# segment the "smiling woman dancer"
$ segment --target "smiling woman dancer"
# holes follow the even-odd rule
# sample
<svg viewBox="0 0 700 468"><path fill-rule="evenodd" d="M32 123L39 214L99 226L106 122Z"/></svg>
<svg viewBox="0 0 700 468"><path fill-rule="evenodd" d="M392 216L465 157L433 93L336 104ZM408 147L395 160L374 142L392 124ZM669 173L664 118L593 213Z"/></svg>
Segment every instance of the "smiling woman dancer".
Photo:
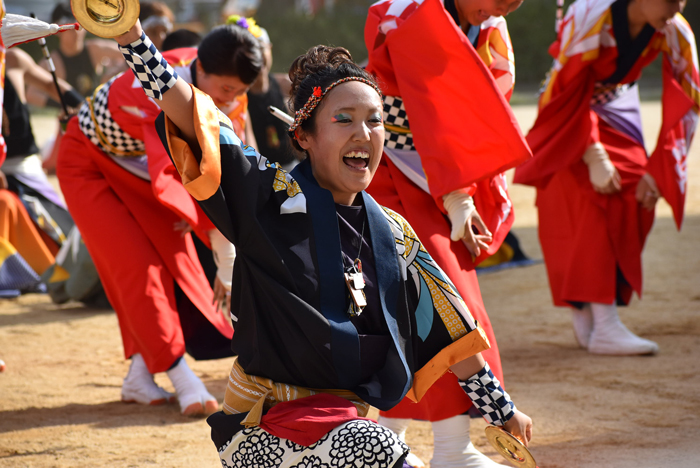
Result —
<svg viewBox="0 0 700 468"><path fill-rule="evenodd" d="M672 207L679 229L682 221L687 179L686 159L700 111L700 79L695 39L689 25L680 14L686 0L579 0L572 4L558 32L558 40L549 48L555 59L540 97L538 118L527 137L535 157L517 169L514 182L537 186L538 229L555 306L572 308L575 335L580 345L595 354L624 355L653 354L659 349L655 342L636 336L621 323L616 306L629 304L633 292L642 295L642 248L653 223L655 203L662 194ZM647 158L642 135L639 97L635 81L661 51L663 55L663 122L655 151Z"/></svg>
<svg viewBox="0 0 700 468"><path fill-rule="evenodd" d="M317 46L296 60L290 72L296 118L292 131L296 144L310 156L289 175L247 146L231 131L230 123L205 95L178 78L137 25L118 39L127 60L139 73L145 90L156 99L167 117L158 119L159 130L184 183L218 228L238 249L233 286L235 329L232 347L238 356L230 375L223 411L208 419L224 466L328 466L401 467L409 449L390 431L362 417L370 405L387 410L408 394L417 399L444 373L451 369L490 423L500 424L526 442L531 438L531 419L516 409L478 352L489 347L483 331L471 316L457 292L425 250L404 218L378 205L365 192L380 161L384 139L381 92L370 75L353 63L346 49Z"/></svg>

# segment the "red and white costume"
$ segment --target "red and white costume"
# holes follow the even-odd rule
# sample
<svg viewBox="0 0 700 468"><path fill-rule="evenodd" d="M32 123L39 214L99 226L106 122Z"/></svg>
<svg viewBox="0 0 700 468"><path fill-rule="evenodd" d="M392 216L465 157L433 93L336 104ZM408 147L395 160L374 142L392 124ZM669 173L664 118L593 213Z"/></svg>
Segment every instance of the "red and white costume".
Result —
<svg viewBox="0 0 700 468"><path fill-rule="evenodd" d="M205 244L210 244L206 233L214 227L184 187L157 134L154 123L161 110L144 92L139 81L129 71L120 75L96 91L92 100L84 104L78 119L71 119L62 142L58 159L57 173L66 202L93 259L109 299L118 315L126 358L140 352L151 374L166 371L187 349L195 358L219 357L215 353L228 348L233 331L228 321L212 305L213 292L202 269L190 234L183 235L174 229L174 224L184 219ZM182 58L178 54L188 49L179 49L163 55L172 63ZM197 354L190 351L190 342L200 345ZM207 348L205 335L210 337L211 350Z"/></svg>
<svg viewBox="0 0 700 468"><path fill-rule="evenodd" d="M482 300L474 267L480 262L497 251L513 223L513 211L502 172L531 157L530 153L507 101L512 89L514 71L512 50L504 18L492 18L482 25L476 51L439 0L385 0L371 6L365 29L365 42L369 52L368 70L377 76L385 96L385 117L388 139L383 158L368 191L379 203L398 212L410 222L432 256L451 279L491 342L491 349L483 353L495 375L503 382L502 368L495 337ZM474 196L476 208L495 238L490 248L473 261L463 242L450 241L451 226L445 215L442 197L458 189ZM437 421L464 413L471 405L471 401L458 385L455 374L448 373L435 384L418 404L406 400L384 415L394 418L407 418Z"/></svg>
<svg viewBox="0 0 700 468"><path fill-rule="evenodd" d="M515 182L537 187L537 204L539 216L539 234L555 306L569 306L583 303L628 304L634 291L641 296L642 288L641 252L654 220L654 212L643 209L634 196L637 184L646 171L653 176L661 193L672 207L677 226L681 226L687 181L686 157L697 124L700 107L700 83L697 53L693 32L679 13L662 30L650 30L647 45L641 44L632 65L616 79L608 79L618 75L618 58L630 50L620 45L625 37L617 37L613 23L613 0L579 0L572 4L559 30L558 39L549 49L555 60L539 101L539 115L527 138L535 157L516 169ZM656 148L648 159L641 134L639 103L636 88L630 87L640 76L643 69L655 59L659 52L663 52L663 120ZM622 189L619 193L608 195L595 193L582 157L587 147L596 142L602 143L621 177ZM626 14L621 14L618 24L626 22Z"/></svg>

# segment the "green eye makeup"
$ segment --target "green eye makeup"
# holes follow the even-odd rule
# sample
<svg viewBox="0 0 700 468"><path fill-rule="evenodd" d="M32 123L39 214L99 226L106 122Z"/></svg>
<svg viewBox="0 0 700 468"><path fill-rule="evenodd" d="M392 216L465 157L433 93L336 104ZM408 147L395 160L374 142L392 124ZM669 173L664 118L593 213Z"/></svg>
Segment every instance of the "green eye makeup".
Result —
<svg viewBox="0 0 700 468"><path fill-rule="evenodd" d="M332 117L332 122L338 122L348 120L352 119L350 118L352 117L348 114L344 113L340 113Z"/></svg>

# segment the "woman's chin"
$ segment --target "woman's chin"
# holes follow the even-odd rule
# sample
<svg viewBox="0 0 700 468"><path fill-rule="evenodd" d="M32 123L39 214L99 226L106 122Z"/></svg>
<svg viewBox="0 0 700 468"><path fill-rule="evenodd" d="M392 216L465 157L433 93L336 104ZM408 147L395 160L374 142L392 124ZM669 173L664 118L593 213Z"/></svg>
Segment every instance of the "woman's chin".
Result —
<svg viewBox="0 0 700 468"><path fill-rule="evenodd" d="M353 183L348 185L352 192L357 193L359 193L366 190L369 186L372 179L368 177L366 180L353 181Z"/></svg>

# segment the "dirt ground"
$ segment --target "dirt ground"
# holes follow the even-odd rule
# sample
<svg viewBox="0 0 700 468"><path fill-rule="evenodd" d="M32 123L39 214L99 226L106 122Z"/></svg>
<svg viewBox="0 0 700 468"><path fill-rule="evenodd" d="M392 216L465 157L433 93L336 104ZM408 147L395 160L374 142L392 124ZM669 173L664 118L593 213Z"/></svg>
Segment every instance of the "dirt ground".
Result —
<svg viewBox="0 0 700 468"><path fill-rule="evenodd" d="M655 357L595 357L576 347L568 312L552 307L543 264L480 276L482 291L501 348L507 387L517 405L536 421L532 451L541 468L688 468L700 466L700 455L696 445L700 431L700 198L700 142L695 143L689 163L689 192L683 233L676 233L668 206L662 203L644 255L645 300L634 299L631 307L620 312L624 322L636 333L658 342L662 351ZM120 403L120 386L129 366L123 359L118 325L113 311L87 309L79 305L54 306L45 296L31 295L0 302L0 356L7 364L7 370L0 375L0 467L79 467L108 466L215 467L220 465L205 420L182 417L176 405L146 407ZM536 213L533 207L534 190L516 185L511 191L517 214L515 231L529 256L542 258L536 234ZM195 362L188 362L220 402L223 397L230 360ZM408 441L416 454L428 462L433 454L430 424L417 422L409 428ZM647 144L654 145L661 111L657 104L644 104ZM483 437L484 421L474 419L471 436L478 448L502 462ZM515 108L523 128L529 128L536 112L533 106ZM36 122L34 129L52 129L53 121ZM169 384L162 374L156 380L167 388Z"/></svg>

